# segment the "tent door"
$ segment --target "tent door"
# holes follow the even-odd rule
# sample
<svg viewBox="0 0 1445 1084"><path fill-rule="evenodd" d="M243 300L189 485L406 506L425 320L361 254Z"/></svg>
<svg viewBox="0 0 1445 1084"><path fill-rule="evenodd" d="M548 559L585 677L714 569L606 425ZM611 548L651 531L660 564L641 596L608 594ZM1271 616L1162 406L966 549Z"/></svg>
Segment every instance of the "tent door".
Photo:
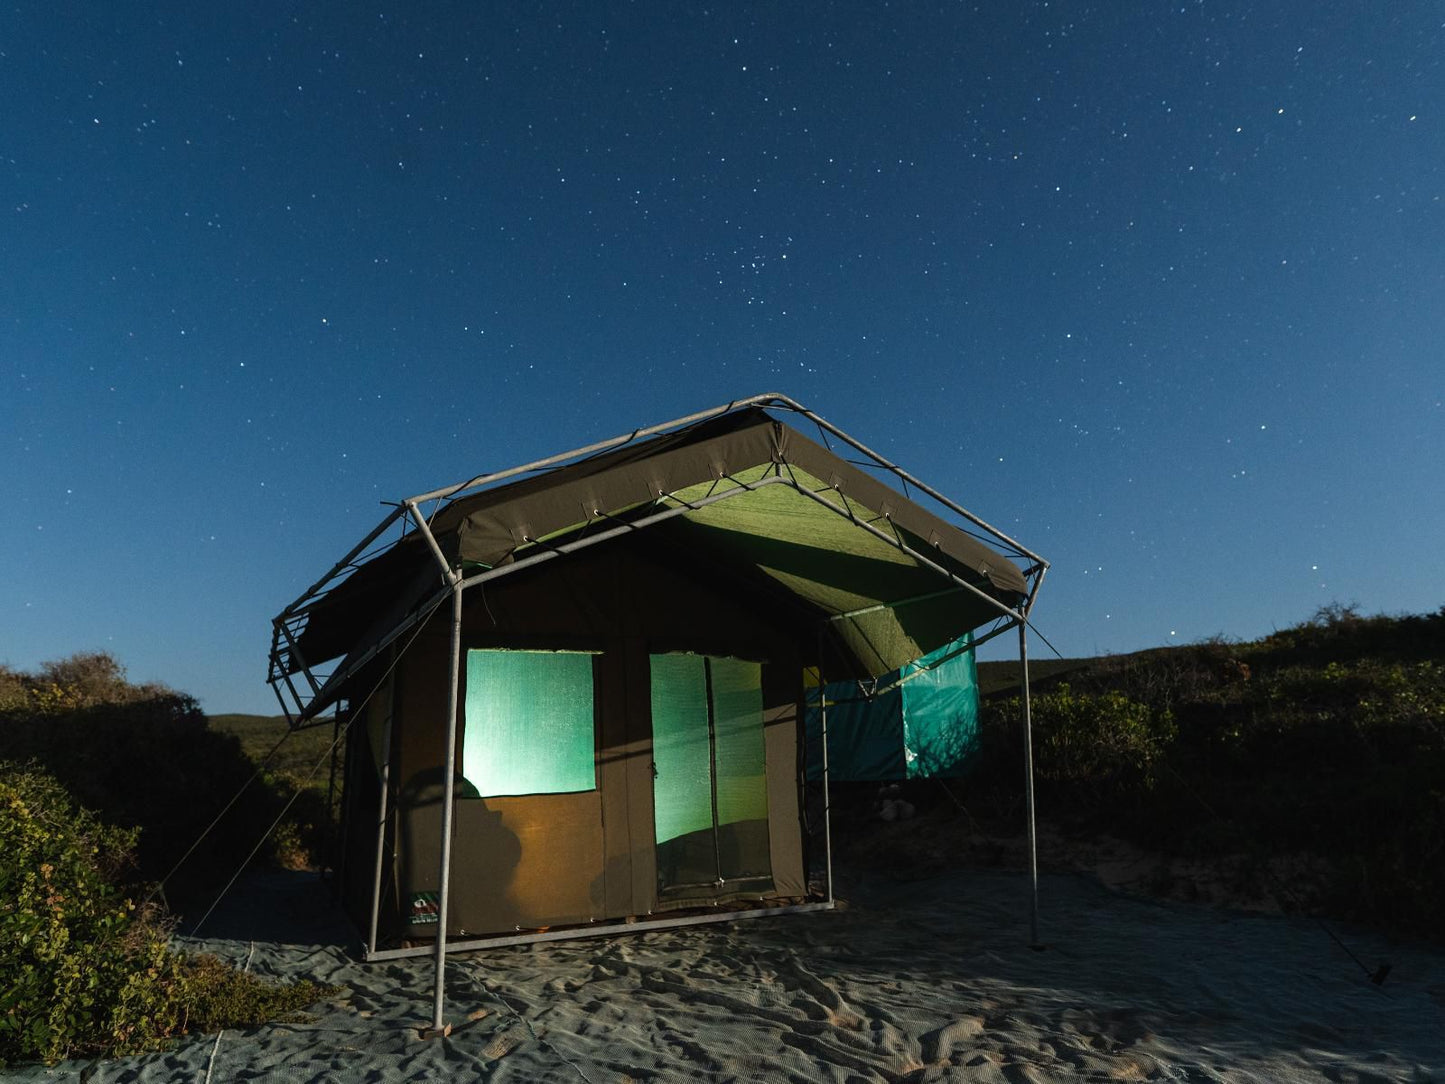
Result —
<svg viewBox="0 0 1445 1084"><path fill-rule="evenodd" d="M738 882L771 879L760 663L734 659L676 654L651 656L655 840L660 894L720 894L743 887Z"/></svg>

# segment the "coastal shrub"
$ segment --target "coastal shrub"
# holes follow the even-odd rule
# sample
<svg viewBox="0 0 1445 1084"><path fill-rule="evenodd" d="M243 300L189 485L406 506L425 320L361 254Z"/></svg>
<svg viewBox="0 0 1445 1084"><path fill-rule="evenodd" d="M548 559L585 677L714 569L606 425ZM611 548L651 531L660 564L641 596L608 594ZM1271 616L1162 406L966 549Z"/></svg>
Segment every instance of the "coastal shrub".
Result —
<svg viewBox="0 0 1445 1084"><path fill-rule="evenodd" d="M24 674L0 663L0 714L23 708L29 701L29 689Z"/></svg>
<svg viewBox="0 0 1445 1084"><path fill-rule="evenodd" d="M108 825L75 802L55 779L32 766L0 765L0 1063L136 1053L157 1049L186 1031L252 1026L287 1017L334 990L308 982L274 984L240 971L214 956L186 956L168 950L171 921L157 905L137 905L123 886L133 861L137 832Z"/></svg>
<svg viewBox="0 0 1445 1084"><path fill-rule="evenodd" d="M1036 777L1064 785L1089 788L1104 798L1151 788L1156 784L1161 758L1177 733L1170 710L1157 711L1117 691L1077 692L1066 681L1030 699L1031 723L1035 737L1034 758ZM1021 725L1022 703L1016 696L997 707L995 726L1018 732Z"/></svg>
<svg viewBox="0 0 1445 1084"><path fill-rule="evenodd" d="M1395 932L1441 938L1445 895L1445 607L1433 614L1365 617L1353 606L1332 605L1301 624L1250 643L1209 642L1070 663L1066 678L1040 681L1033 699L1040 817L1076 830L1118 835L1174 855L1244 858L1272 884L1259 886L1289 906L1299 902L1341 917L1378 923ZM1017 697L981 703L982 754L970 782L972 802L1014 815L1020 788ZM1302 891L1267 870L1299 867L1325 871L1321 881Z"/></svg>
<svg viewBox="0 0 1445 1084"><path fill-rule="evenodd" d="M1357 605L1336 602L1321 607L1306 621L1275 632L1254 644L1244 645L1250 651L1269 659L1276 665L1300 664L1321 667L1329 662L1365 658L1404 660L1438 659L1445 655L1445 606L1430 614L1385 615L1362 616Z"/></svg>
<svg viewBox="0 0 1445 1084"><path fill-rule="evenodd" d="M167 886L172 902L198 897L230 876L278 815L294 790L293 779L268 774L247 784L257 769L233 735L211 729L193 697L155 684L131 685L116 660L100 652L44 664L36 675L7 671L9 684L0 676L0 693L18 687L22 694L0 703L0 759L37 762L60 781L81 805L97 810L111 823L142 829L136 851L137 877L150 880L164 878L237 792L242 796ZM303 794L283 820L280 841L269 839L257 856L260 861L293 868L310 864L325 828L325 798L313 790Z"/></svg>
<svg viewBox="0 0 1445 1084"><path fill-rule="evenodd" d="M214 955L203 954L184 958L180 991L187 1030L206 1032L229 1028L255 1027L273 1021L298 1019L304 1009L323 997L333 996L339 989L303 980L284 985L275 983L238 969Z"/></svg>
<svg viewBox="0 0 1445 1084"><path fill-rule="evenodd" d="M176 1032L181 1023L175 998L179 961L166 951L167 929L156 910L136 907L117 885L118 874L130 864L136 832L107 826L73 802L56 780L39 772L0 765L0 1061L57 1059L101 1052L128 1053L157 1048Z"/></svg>
<svg viewBox="0 0 1445 1084"><path fill-rule="evenodd" d="M327 807L325 781L308 780L302 775L289 771L267 771L262 774L263 784L283 803L296 797L263 848L269 864L279 868L297 870L314 868L325 843L331 814Z"/></svg>

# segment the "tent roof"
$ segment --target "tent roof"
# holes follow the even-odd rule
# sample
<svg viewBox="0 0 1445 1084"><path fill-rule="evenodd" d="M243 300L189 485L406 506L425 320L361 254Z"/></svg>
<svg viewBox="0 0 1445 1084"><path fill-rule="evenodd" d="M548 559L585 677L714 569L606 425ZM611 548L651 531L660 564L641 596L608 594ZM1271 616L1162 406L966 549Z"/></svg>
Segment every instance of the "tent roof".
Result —
<svg viewBox="0 0 1445 1084"><path fill-rule="evenodd" d="M1024 572L997 550L757 406L746 406L486 489L467 482L430 514L426 525L441 555L470 582L492 578L637 527L664 532L704 580L722 566L796 598L833 626L859 671L876 677L1018 607L1030 589ZM356 565L346 562L279 617L272 681L344 655L345 660L302 714L312 715L337 696L336 686L381 644L424 617L449 588L427 534L413 529L388 547Z"/></svg>

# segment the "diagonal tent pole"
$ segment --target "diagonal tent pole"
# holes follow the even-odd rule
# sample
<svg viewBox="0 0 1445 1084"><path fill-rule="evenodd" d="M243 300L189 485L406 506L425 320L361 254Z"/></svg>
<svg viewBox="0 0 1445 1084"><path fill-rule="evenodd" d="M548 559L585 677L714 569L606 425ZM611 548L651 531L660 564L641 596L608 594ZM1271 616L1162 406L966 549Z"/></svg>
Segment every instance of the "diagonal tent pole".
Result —
<svg viewBox="0 0 1445 1084"><path fill-rule="evenodd" d="M456 726L459 698L460 651L463 588L458 574L453 580L452 595L451 665L446 732L444 789L443 795L437 936L435 952L435 979L431 1036L445 1036L449 1030L444 1024L444 973L446 960L448 908L454 793Z"/></svg>
<svg viewBox="0 0 1445 1084"><path fill-rule="evenodd" d="M373 887L368 935L366 946L368 954L376 952L379 920L386 833L390 813L388 806L392 752L393 727L396 707L395 676L388 678L386 713L382 739L382 762L380 768L379 793L379 811L376 836ZM396 662L396 653L394 645L391 654L391 664L394 669Z"/></svg>
<svg viewBox="0 0 1445 1084"><path fill-rule="evenodd" d="M941 493L794 400L784 395L769 392L768 395L753 397L760 402L765 401L791 410L807 418L822 429L847 443L904 482L912 485L1011 548L1018 554L1045 565L1043 559L1017 542L1008 535L948 498Z"/></svg>
<svg viewBox="0 0 1445 1084"><path fill-rule="evenodd" d="M445 736L444 773L439 869L438 922L435 949L435 966L432 1026L425 1037L445 1037L451 1030L444 1023L444 977L446 960L452 832L455 792L456 739L460 692L461 636L465 582L459 569L453 569L447 561L416 501L410 499L404 503L438 562L444 579L449 586L452 597L449 692Z"/></svg>
<svg viewBox="0 0 1445 1084"><path fill-rule="evenodd" d="M279 669L279 676L274 672L267 676L288 719L288 723L294 730L300 716L304 716L308 700L300 695L289 677L290 672L281 663L281 639L286 639L288 652L295 652L295 641L286 623L305 610L331 582L347 571L353 562L394 523L405 514L405 508L398 505L385 516L382 521L325 574L273 619L273 644L271 660L274 668ZM295 659L315 694L318 687L310 667L297 652ZM282 693L278 681L283 681L294 698L289 705ZM298 719L293 719L292 710L293 705L299 714Z"/></svg>

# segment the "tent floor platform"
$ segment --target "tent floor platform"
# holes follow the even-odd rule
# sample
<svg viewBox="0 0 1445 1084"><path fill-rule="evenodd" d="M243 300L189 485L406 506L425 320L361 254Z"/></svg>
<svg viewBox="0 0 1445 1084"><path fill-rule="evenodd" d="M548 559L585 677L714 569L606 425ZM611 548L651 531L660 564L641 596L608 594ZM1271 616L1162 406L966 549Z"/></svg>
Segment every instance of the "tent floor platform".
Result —
<svg viewBox="0 0 1445 1084"><path fill-rule="evenodd" d="M547 942L586 939L776 916L834 910L835 901L822 901L780 904L773 906L753 906L737 904L670 912L664 916L639 916L623 921L549 928L474 939L448 939L447 953L482 950ZM435 941L409 943L397 948L382 948L372 952L363 951L363 958L369 962L435 955Z"/></svg>

